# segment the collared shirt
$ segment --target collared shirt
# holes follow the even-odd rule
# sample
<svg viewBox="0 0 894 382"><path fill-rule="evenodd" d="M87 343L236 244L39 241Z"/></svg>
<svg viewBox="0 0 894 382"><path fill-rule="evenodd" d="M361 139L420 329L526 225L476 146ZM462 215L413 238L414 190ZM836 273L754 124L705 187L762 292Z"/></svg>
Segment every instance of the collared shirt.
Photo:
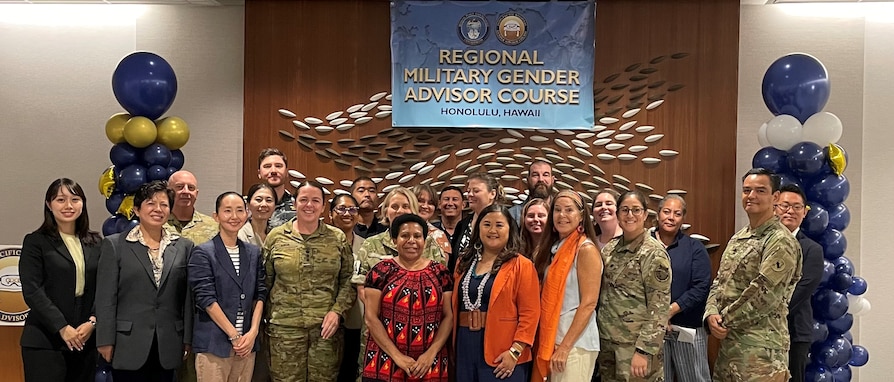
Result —
<svg viewBox="0 0 894 382"><path fill-rule="evenodd" d="M388 226L380 223L378 218L375 218L372 223L368 226L361 223L356 224L354 228L354 233L362 238L366 239L384 232L388 230Z"/></svg>
<svg viewBox="0 0 894 382"><path fill-rule="evenodd" d="M197 245L204 243L210 240L219 233L219 224L211 217L194 210L190 221L183 223L171 213L165 226L169 231L176 232L182 237L189 239Z"/></svg>
<svg viewBox="0 0 894 382"><path fill-rule="evenodd" d="M289 221L296 216L295 206L294 205L295 198L289 191L285 190L283 196L277 203L271 216L268 220L268 226L267 228L268 232L277 227Z"/></svg>
<svg viewBox="0 0 894 382"><path fill-rule="evenodd" d="M724 326L730 330L727 338L723 340L721 346L743 345L773 349L788 349L790 345L787 323L788 305L795 287L801 277L802 265L800 246L792 233L774 217L756 228L744 227L731 238L722 256L720 267L711 288L707 302L704 318L716 314L721 315Z"/></svg>
<svg viewBox="0 0 894 382"><path fill-rule="evenodd" d="M162 233L158 248L154 251L145 242L141 231L139 225L135 227L126 235L125 240L132 242L137 242L146 247L149 260L152 267L154 279L156 286L159 285L163 267L163 254L167 246L180 237L178 234L168 229L166 225L162 227Z"/></svg>
<svg viewBox="0 0 894 382"><path fill-rule="evenodd" d="M691 238L680 230L676 235L673 242L666 249L670 260L673 277L671 284L671 301L677 303L682 310L671 318L670 323L689 328L697 328L702 326L702 319L708 294L711 284L711 263L704 245L697 240ZM653 231L653 235L658 241L657 232Z"/></svg>

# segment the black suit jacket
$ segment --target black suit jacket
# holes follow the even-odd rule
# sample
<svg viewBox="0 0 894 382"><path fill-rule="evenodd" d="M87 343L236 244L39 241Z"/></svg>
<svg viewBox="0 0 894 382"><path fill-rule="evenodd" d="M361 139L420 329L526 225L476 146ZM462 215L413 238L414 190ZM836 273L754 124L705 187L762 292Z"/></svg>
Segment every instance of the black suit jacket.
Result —
<svg viewBox="0 0 894 382"><path fill-rule="evenodd" d="M187 264L194 245L189 239L179 238L166 247L163 255L163 268L159 285L156 286L146 247L137 242L130 242L125 239L127 232L106 237L102 243L96 295L97 337L96 346L114 345L112 367L121 370L137 370L146 362L153 340L157 337L160 364L165 369L175 369L182 363L184 344L191 344L194 306L192 294L187 283Z"/></svg>
<svg viewBox="0 0 894 382"><path fill-rule="evenodd" d="M74 261L71 254L58 234L50 235L40 232L35 232L25 236L19 261L19 272L24 300L31 309L24 326L20 342L21 346L44 349L68 350L58 331L67 325L76 328L87 321L92 313L96 286L97 266L100 255L99 243L88 245L81 243L85 264L85 286L80 309L76 306L75 293L76 278ZM93 335L87 345L92 346Z"/></svg>
<svg viewBox="0 0 894 382"><path fill-rule="evenodd" d="M824 256L822 247L799 230L796 236L802 251L802 276L794 291L789 305L788 324L792 342L812 342L813 313L811 303L811 297L822 279L824 264Z"/></svg>

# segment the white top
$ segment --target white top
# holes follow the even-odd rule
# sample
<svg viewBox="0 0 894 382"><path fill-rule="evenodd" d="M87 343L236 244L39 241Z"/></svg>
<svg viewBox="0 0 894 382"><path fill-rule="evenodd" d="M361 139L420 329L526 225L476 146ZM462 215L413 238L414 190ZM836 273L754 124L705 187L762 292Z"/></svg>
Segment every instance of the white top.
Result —
<svg viewBox="0 0 894 382"><path fill-rule="evenodd" d="M75 268L75 296L79 297L84 294L85 284L85 261L82 246L80 240L77 236L59 232L62 239L72 258Z"/></svg>
<svg viewBox="0 0 894 382"><path fill-rule="evenodd" d="M240 274L240 254L238 246L234 247L225 246L226 249L234 266L234 269L237 276ZM243 327L244 329L244 312L241 307L238 310L234 325L236 329L240 334L244 334Z"/></svg>
<svg viewBox="0 0 894 382"><path fill-rule="evenodd" d="M580 305L580 294L578 274L578 253L575 253L575 258L567 277L565 291L555 341L557 345L562 342L567 332ZM589 351L600 351L599 333L596 318L596 311L594 310L591 315L585 328L575 343L573 347ZM601 282L601 274L584 282ZM581 246L587 243L594 244L589 238L581 242Z"/></svg>

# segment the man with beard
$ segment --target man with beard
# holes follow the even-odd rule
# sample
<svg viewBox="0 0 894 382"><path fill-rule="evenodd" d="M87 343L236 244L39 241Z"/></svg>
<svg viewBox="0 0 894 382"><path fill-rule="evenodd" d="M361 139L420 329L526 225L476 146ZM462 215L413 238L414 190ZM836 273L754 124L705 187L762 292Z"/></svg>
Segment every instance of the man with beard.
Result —
<svg viewBox="0 0 894 382"><path fill-rule="evenodd" d="M371 178L362 176L355 179L352 183L350 191L352 196L356 199L359 204L359 210L360 220L353 230L355 234L365 239L372 236L386 231L388 227L380 223L375 216L376 209L379 205L379 198L376 184Z"/></svg>
<svg viewBox="0 0 894 382"><path fill-rule="evenodd" d="M528 173L527 182L529 189L527 200L538 198L542 199L550 205L552 196L555 192L554 187L554 174L552 165L544 161L536 160L530 165ZM521 217L523 208L523 204L516 204L509 209L511 215L521 227L523 224Z"/></svg>
<svg viewBox="0 0 894 382"><path fill-rule="evenodd" d="M287 158L279 149L273 148L265 148L261 152L258 158L259 167L258 172L259 179L273 188L275 192L276 206L268 222L268 231L287 222L296 215L294 204L294 197L286 189L286 176Z"/></svg>

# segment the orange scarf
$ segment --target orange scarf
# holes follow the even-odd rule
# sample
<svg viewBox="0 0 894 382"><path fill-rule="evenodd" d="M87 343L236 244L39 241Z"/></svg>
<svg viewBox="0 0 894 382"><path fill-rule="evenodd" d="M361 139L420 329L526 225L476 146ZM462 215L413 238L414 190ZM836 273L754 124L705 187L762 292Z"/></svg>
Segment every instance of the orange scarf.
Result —
<svg viewBox="0 0 894 382"><path fill-rule="evenodd" d="M542 286L540 325L538 329L536 354L531 382L540 382L545 380L550 371L550 360L555 348L555 339L558 328L558 324L564 297L567 277L572 267L583 234L575 229L565 240L553 258Z"/></svg>

